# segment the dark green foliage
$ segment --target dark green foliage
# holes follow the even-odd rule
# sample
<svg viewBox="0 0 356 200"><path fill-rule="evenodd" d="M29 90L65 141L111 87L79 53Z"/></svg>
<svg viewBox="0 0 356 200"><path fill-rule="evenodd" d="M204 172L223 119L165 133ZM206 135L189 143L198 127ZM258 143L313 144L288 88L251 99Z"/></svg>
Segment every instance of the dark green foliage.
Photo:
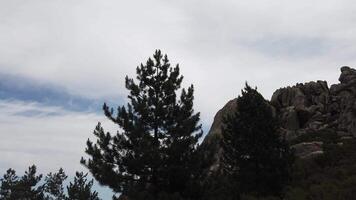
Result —
<svg viewBox="0 0 356 200"><path fill-rule="evenodd" d="M57 173L50 173L45 177L45 181L44 190L47 194L46 199L49 200L64 200L65 198L65 196L63 184L64 182L67 178L67 176L62 168L61 167Z"/></svg>
<svg viewBox="0 0 356 200"><path fill-rule="evenodd" d="M11 197L13 189L17 185L18 181L18 177L16 175L15 171L12 169L8 169L6 173L1 180L0 197L0 199L12 199L9 197Z"/></svg>
<svg viewBox="0 0 356 200"><path fill-rule="evenodd" d="M36 175L36 168L33 164L33 166L29 167L28 171L26 171L24 175L20 178L16 175L15 171L11 169L8 170L1 180L0 197L1 200L40 200L44 198L43 190L43 186L36 187L41 179L43 175Z"/></svg>
<svg viewBox="0 0 356 200"><path fill-rule="evenodd" d="M77 172L73 183L71 183L67 188L67 195L64 191L64 181L68 178L62 168L56 173L49 173L42 181L42 175L36 175L36 168L33 164L25 173L22 177L18 177L13 169L9 169L0 180L0 200L99 200L97 192L92 192L91 188L93 184L93 180L87 182L86 175Z"/></svg>
<svg viewBox="0 0 356 200"><path fill-rule="evenodd" d="M242 194L246 194L253 195L258 197L272 195L281 195L283 190L284 185L288 182L289 178L290 170L294 157L292 152L286 142L281 139L278 133L278 129L277 122L272 113L272 110L268 103L258 91L246 84L246 88L242 91L242 95L237 98L237 109L234 115L227 116L224 121L226 126L223 127L223 140L222 140L224 168L227 174L234 178L237 183L236 188L238 188Z"/></svg>
<svg viewBox="0 0 356 200"><path fill-rule="evenodd" d="M93 180L89 181L87 181L87 174L85 174L82 172L76 172L76 176L74 178L74 182L67 186L68 197L65 198L68 200L99 200L97 191L92 192Z"/></svg>
<svg viewBox="0 0 356 200"><path fill-rule="evenodd" d="M203 186L203 192L204 190L202 197L203 200L235 200L240 199L240 193L239 188L235 187L237 186L236 180L228 176L218 173L213 173L208 176L204 181Z"/></svg>
<svg viewBox="0 0 356 200"><path fill-rule="evenodd" d="M286 195L286 199L295 200L303 199L312 200L334 200L332 199L344 200L355 199L356 193L356 139L350 139L338 144L328 144L324 146L324 154L312 159L298 159L294 168L293 181L288 188Z"/></svg>
<svg viewBox="0 0 356 200"><path fill-rule="evenodd" d="M171 67L167 57L162 55L160 51L156 51L152 59L148 59L145 65L141 64L137 69L137 83L132 79L126 77L126 87L129 91L129 104L119 107L115 115L113 109L104 104L103 108L106 116L121 128L117 134L105 133L99 122L94 132L97 139L96 144L88 139L86 153L91 157L87 160L82 159L82 163L88 168L96 179L102 184L133 199L170 199L181 197L188 198L194 195L189 190L199 173L198 165L199 161L196 156L197 143L202 134L201 127L199 123L199 113L194 113L193 106L193 96L194 90L192 85L187 89L182 89L179 99L176 93L180 88L183 78L180 74L179 66Z"/></svg>
<svg viewBox="0 0 356 200"><path fill-rule="evenodd" d="M203 170L201 180L202 184L202 198L200 199L207 200L235 200L239 198L239 191L236 187L235 180L230 177L225 175L221 170L214 166L219 162L219 152L221 151L221 147L220 143L221 139L221 135L216 134L214 135L209 135L209 143L206 142L207 140L201 145L199 149L200 153L201 166ZM213 165L216 170L211 170Z"/></svg>

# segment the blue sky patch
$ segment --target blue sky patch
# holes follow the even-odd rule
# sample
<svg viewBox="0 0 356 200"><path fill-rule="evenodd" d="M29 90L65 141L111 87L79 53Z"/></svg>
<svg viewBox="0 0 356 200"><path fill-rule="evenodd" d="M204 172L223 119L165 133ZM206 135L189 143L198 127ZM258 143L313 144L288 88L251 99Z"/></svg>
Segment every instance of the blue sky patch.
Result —
<svg viewBox="0 0 356 200"><path fill-rule="evenodd" d="M61 87L45 83L41 83L35 80L25 77L16 75L12 75L0 73L0 100L7 100L12 101L35 102L43 105L50 106L60 107L66 110L81 112L101 112L102 105L105 101L102 99L91 99L71 94ZM37 111L27 111L26 113L22 113L23 115L28 116L39 114Z"/></svg>

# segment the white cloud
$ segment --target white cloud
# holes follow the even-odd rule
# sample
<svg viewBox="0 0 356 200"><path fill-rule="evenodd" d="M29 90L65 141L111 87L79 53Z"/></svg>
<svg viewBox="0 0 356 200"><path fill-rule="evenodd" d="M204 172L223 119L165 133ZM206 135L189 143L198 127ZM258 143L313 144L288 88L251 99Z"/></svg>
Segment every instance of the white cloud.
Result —
<svg viewBox="0 0 356 200"><path fill-rule="evenodd" d="M180 62L186 85L192 83L196 85L196 110L201 111L204 125L209 126L215 113L230 99L237 96L245 81L257 86L267 99L279 87L306 81L320 79L335 83L339 74L338 68L343 65L354 65L356 49L352 46L356 43L356 4L350 0L285 1L281 0L272 1L264 0L239 1L229 0L216 1L208 0L176 1L149 0L143 1L55 0L51 1L41 0L28 1L24 0L0 1L0 72L17 73L62 85L73 93L96 98L111 96L118 94L125 96L124 77L127 73L133 78L136 65L146 60L156 48L162 49L174 63Z"/></svg>
<svg viewBox="0 0 356 200"><path fill-rule="evenodd" d="M20 172L24 171L29 165L36 164L41 172L57 171L59 167L63 167L67 173L72 175L77 170L84 170L79 162L81 157L86 155L84 152L86 145L86 140L93 137L92 133L98 121L102 121L104 126L109 130L115 130L114 125L105 119L103 115L99 115L88 113L79 113L66 111L56 107L48 107L35 103L30 103L15 101L0 101L0 158L0 173L11 167ZM37 115L26 116L18 115L21 113L34 110L39 111ZM56 115L51 114L56 113Z"/></svg>

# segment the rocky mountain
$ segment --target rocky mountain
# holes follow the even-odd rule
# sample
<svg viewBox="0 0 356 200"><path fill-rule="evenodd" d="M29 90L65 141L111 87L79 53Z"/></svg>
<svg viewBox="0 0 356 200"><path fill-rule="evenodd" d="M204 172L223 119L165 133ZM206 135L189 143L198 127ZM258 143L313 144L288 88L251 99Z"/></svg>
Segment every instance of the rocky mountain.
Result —
<svg viewBox="0 0 356 200"><path fill-rule="evenodd" d="M337 145L343 145L343 141L353 139L356 135L356 70L346 66L341 68L341 74L339 78L340 83L329 86L326 81L313 81L305 83L301 83L276 90L273 94L269 102L275 112L275 116L279 119L281 136L290 142L295 149L297 157L304 158L308 158L316 155L323 154L323 144L329 140L338 141ZM221 151L219 147L219 142L221 138L221 126L223 126L223 116L233 114L236 107L236 98L226 104L216 115L210 130L202 144L210 149L215 149L214 155L216 159L215 163L210 169L218 168Z"/></svg>

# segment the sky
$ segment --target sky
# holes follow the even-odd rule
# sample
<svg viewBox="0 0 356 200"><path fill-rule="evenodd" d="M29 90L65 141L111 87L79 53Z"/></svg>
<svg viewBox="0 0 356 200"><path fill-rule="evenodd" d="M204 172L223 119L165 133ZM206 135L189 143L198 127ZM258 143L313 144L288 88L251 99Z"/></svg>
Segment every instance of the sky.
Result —
<svg viewBox="0 0 356 200"><path fill-rule="evenodd" d="M270 98L274 91L278 88L314 80L326 80L330 85L338 82L339 68L345 65L353 67L356 60L356 4L351 0L304 0L296 1L274 0L221 0L217 1L207 0L172 1L168 0L123 1L119 0L0 0L0 174L10 167L20 172L35 163L42 174L57 170L61 166L71 175L77 170L85 170L78 162L83 155L87 138L92 138L92 131L99 120L106 129L114 132L118 128L106 120L101 111L103 101L115 107L126 102L127 91L124 86L124 76L135 77L135 67L145 61L159 48L167 55L173 65L179 63L181 72L185 76L183 83L184 87L195 84L195 110L201 113L201 122L206 133L209 129L215 114L227 101L238 96L246 81L252 86L256 86L266 99Z"/></svg>

